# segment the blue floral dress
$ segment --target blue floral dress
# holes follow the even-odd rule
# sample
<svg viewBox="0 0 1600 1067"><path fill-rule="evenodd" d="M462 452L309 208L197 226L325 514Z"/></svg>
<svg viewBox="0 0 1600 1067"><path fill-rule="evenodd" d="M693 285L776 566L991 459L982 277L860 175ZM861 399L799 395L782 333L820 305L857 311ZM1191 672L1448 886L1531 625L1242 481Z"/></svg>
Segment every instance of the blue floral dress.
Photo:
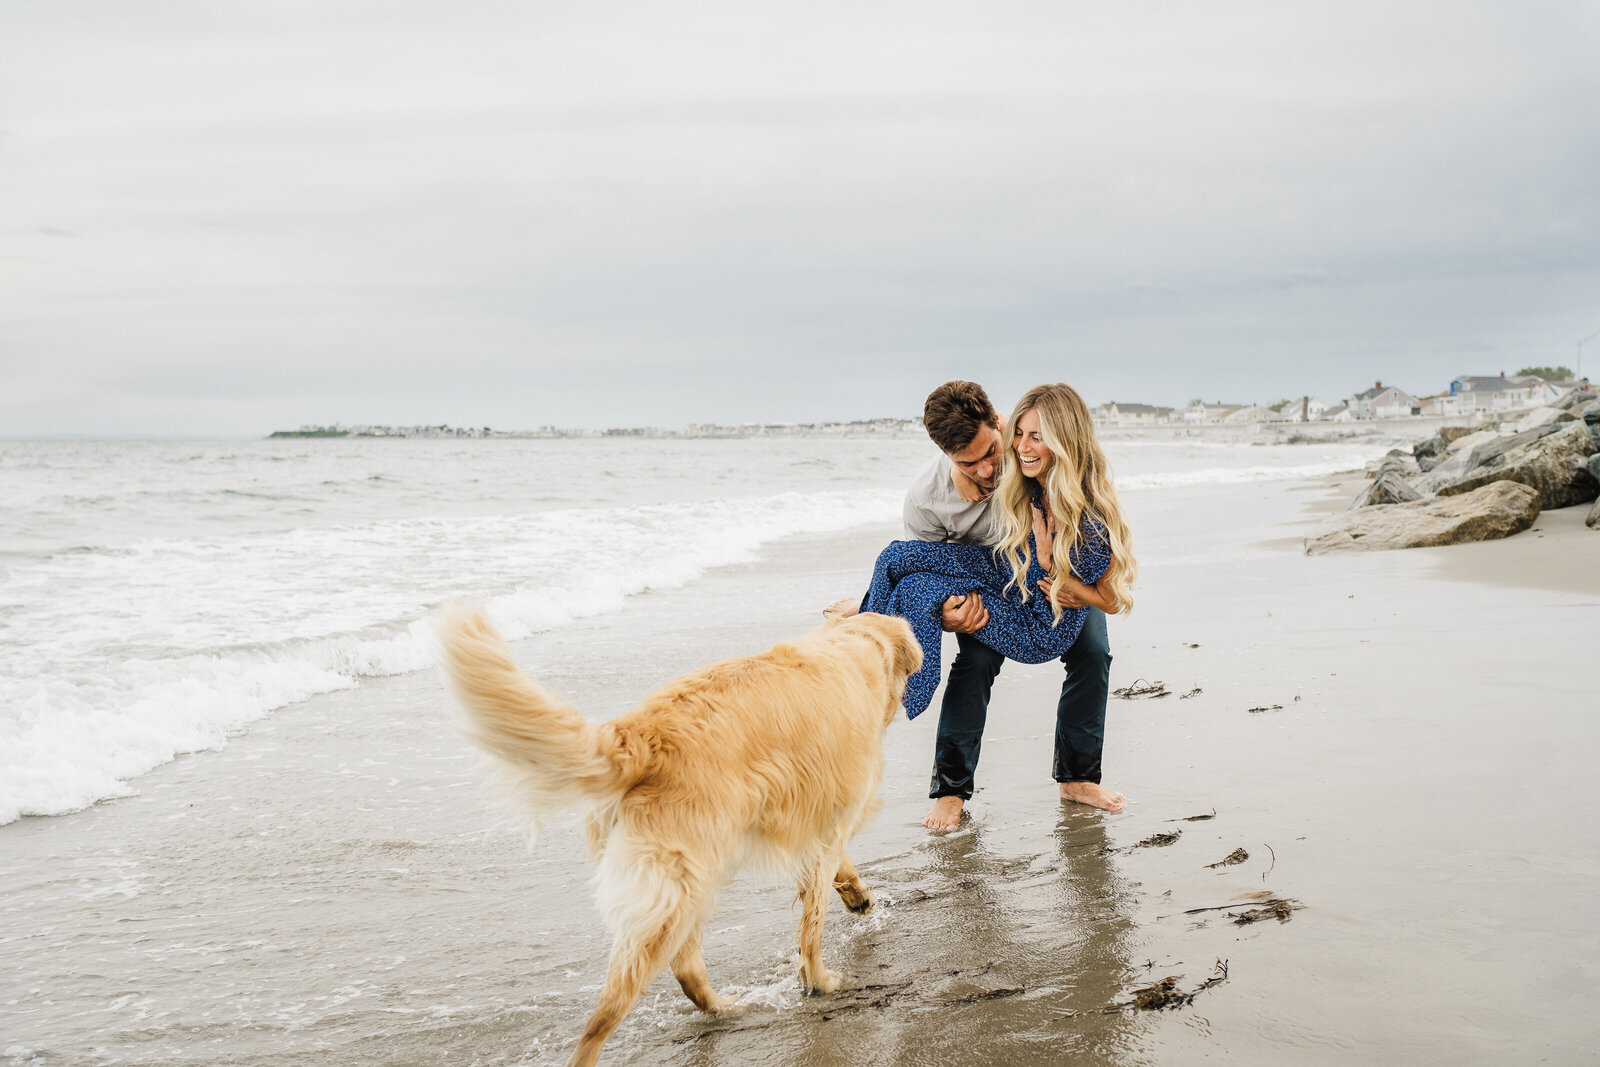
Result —
<svg viewBox="0 0 1600 1067"><path fill-rule="evenodd" d="M1041 663L1063 655L1075 642L1087 617L1087 608L1065 609L1058 624L1053 619L1049 601L1037 591L1037 582L1048 573L1039 566L1037 549L1030 534L1031 555L1025 580L1031 595L1023 602L1016 587L1008 588L1013 571L991 546L913 541L892 541L878 556L870 588L862 601L861 611L900 616L910 623L924 654L922 669L909 677L903 701L909 718L914 718L928 707L941 679L942 605L947 598L976 591L982 595L990 621L972 636L1008 658L1025 663ZM1085 584L1094 584L1109 566L1111 552L1103 526L1087 517L1080 526L1080 542L1069 554L1072 572Z"/></svg>

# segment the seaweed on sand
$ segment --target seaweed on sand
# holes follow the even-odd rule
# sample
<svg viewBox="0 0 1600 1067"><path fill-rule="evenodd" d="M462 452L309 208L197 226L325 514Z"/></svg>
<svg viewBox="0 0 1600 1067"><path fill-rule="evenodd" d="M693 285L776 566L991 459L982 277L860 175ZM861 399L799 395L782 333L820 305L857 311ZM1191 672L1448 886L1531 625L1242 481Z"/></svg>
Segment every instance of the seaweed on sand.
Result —
<svg viewBox="0 0 1600 1067"><path fill-rule="evenodd" d="M1293 912L1304 909L1305 905L1294 899L1268 896L1264 898L1258 898L1258 906L1248 907L1240 903L1191 909L1186 910L1184 914L1191 915L1212 911L1225 911L1236 925L1245 925L1269 919L1276 919L1280 924L1289 922ZM1245 907L1244 911L1233 910Z"/></svg>
<svg viewBox="0 0 1600 1067"><path fill-rule="evenodd" d="M1235 849L1228 855L1217 862L1205 865L1209 869L1236 865L1245 862L1249 857L1249 853L1241 847Z"/></svg>
<svg viewBox="0 0 1600 1067"><path fill-rule="evenodd" d="M1229 917L1233 919L1235 925L1245 925L1269 919L1275 919L1281 924L1290 921L1293 911L1303 909L1304 905L1295 900L1284 898L1272 898L1259 907L1247 910L1238 914L1229 913Z"/></svg>
<svg viewBox="0 0 1600 1067"><path fill-rule="evenodd" d="M1162 681L1150 682L1143 678L1137 678L1133 684L1113 691L1112 695L1120 699L1151 698L1158 698L1168 696L1170 692Z"/></svg>
<svg viewBox="0 0 1600 1067"><path fill-rule="evenodd" d="M1179 984L1180 976L1168 976L1155 983L1131 991L1129 999L1112 1003L1103 1008L1081 1011L1065 1010L1057 1013L1066 1019L1090 1014L1111 1014L1129 1010L1172 1010L1190 1005L1200 993L1227 980L1229 967L1228 960L1217 959L1212 975L1192 989L1184 990Z"/></svg>

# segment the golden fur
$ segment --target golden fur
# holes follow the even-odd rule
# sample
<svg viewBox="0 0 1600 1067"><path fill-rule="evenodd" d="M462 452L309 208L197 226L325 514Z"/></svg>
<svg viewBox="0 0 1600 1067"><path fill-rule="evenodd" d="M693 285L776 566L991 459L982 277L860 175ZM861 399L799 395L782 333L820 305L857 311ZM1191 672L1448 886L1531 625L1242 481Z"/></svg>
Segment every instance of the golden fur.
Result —
<svg viewBox="0 0 1600 1067"><path fill-rule="evenodd" d="M586 808L589 849L598 862L598 903L614 936L606 984L569 1064L594 1064L603 1043L663 966L669 964L685 993L701 1010L714 1011L728 1003L711 989L700 952L701 931L721 886L740 868L751 864L795 879L802 908L799 933L799 979L812 992L833 992L840 979L821 965L820 942L830 883L852 910L865 913L873 903L843 848L878 805L883 732L898 710L906 678L921 666L921 650L904 620L869 613L837 621L761 655L725 661L683 676L650 694L633 711L602 724L591 723L518 670L503 639L480 613L459 613L441 624L445 666L465 710L467 734L496 759L501 782L513 791L536 828L539 816L568 806Z"/></svg>

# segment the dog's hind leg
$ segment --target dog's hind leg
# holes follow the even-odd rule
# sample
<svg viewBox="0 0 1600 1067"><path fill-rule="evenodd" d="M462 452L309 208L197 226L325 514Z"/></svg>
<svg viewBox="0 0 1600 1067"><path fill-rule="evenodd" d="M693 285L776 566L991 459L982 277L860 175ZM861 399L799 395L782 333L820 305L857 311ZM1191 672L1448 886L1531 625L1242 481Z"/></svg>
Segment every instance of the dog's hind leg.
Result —
<svg viewBox="0 0 1600 1067"><path fill-rule="evenodd" d="M626 843L608 842L600 868L600 897L604 914L615 933L607 976L598 1003L569 1062L569 1067L593 1067L606 1040L628 1013L649 984L697 932L703 916L697 895L677 877L677 873L641 859Z"/></svg>
<svg viewBox="0 0 1600 1067"><path fill-rule="evenodd" d="M651 931L620 931L614 944L606 979L596 1009L589 1019L577 1046L568 1062L568 1067L591 1067L596 1063L602 1046L675 951L682 936L681 922L674 921Z"/></svg>
<svg viewBox="0 0 1600 1067"><path fill-rule="evenodd" d="M841 852L839 856L839 865L832 884L843 902L850 911L857 914L865 914L870 911L874 903L873 895L862 882L856 869L849 857Z"/></svg>
<svg viewBox="0 0 1600 1067"><path fill-rule="evenodd" d="M701 1011L716 1012L731 1005L732 1001L718 995L711 987L701 951L701 936L697 929L683 945L672 962L672 971L684 992Z"/></svg>
<svg viewBox="0 0 1600 1067"><path fill-rule="evenodd" d="M840 987L840 976L824 967L821 958L821 940L826 911L829 876L832 865L826 857L812 866L798 881L798 893L802 911L798 934L799 959L798 976L809 993L832 993Z"/></svg>

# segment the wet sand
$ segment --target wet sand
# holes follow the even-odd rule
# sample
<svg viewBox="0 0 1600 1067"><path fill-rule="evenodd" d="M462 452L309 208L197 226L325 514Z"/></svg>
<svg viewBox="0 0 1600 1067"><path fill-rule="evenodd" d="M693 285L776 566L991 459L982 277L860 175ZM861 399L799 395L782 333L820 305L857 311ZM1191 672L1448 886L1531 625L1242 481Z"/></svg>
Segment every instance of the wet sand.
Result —
<svg viewBox="0 0 1600 1067"><path fill-rule="evenodd" d="M1113 686L1160 679L1172 696L1111 702L1106 780L1132 801L1118 816L1058 803L1048 771L1057 667L1008 665L998 681L970 823L945 837L921 829L936 712L890 727L883 812L851 849L880 906L864 919L831 905L824 952L847 986L833 997L804 998L791 978L794 911L788 887L741 879L726 892L704 947L713 983L743 1006L722 1018L697 1015L665 976L608 1044L604 1063L1194 1063L1574 1062L1592 1054L1588 1009L1600 948L1600 926L1588 911L1600 865L1589 813L1600 799L1592 656L1600 534L1571 538L1563 511L1505 543L1310 559L1297 551L1305 523L1355 490L1265 484L1144 495L1131 505L1145 563L1135 613L1112 622ZM594 912L579 833L558 826L530 854L476 793L476 759L449 730L437 676L387 678L279 711L218 752L183 758L139 781L140 795L59 819L26 819L0 829L0 1050L12 1063L425 1064L560 1063L570 1051L602 976L607 941ZM786 541L753 566L723 568L686 588L640 596L626 609L518 643L519 659L590 715L615 715L674 672L767 645L813 623L815 609L854 589L889 529ZM1162 1012L1126 1007L1135 990L1171 975L1194 1002ZM1288 920L1237 926L1228 918L1262 893L1303 903ZM1208 869L1238 848L1247 861ZM1562 569L1592 578L1557 586Z"/></svg>

